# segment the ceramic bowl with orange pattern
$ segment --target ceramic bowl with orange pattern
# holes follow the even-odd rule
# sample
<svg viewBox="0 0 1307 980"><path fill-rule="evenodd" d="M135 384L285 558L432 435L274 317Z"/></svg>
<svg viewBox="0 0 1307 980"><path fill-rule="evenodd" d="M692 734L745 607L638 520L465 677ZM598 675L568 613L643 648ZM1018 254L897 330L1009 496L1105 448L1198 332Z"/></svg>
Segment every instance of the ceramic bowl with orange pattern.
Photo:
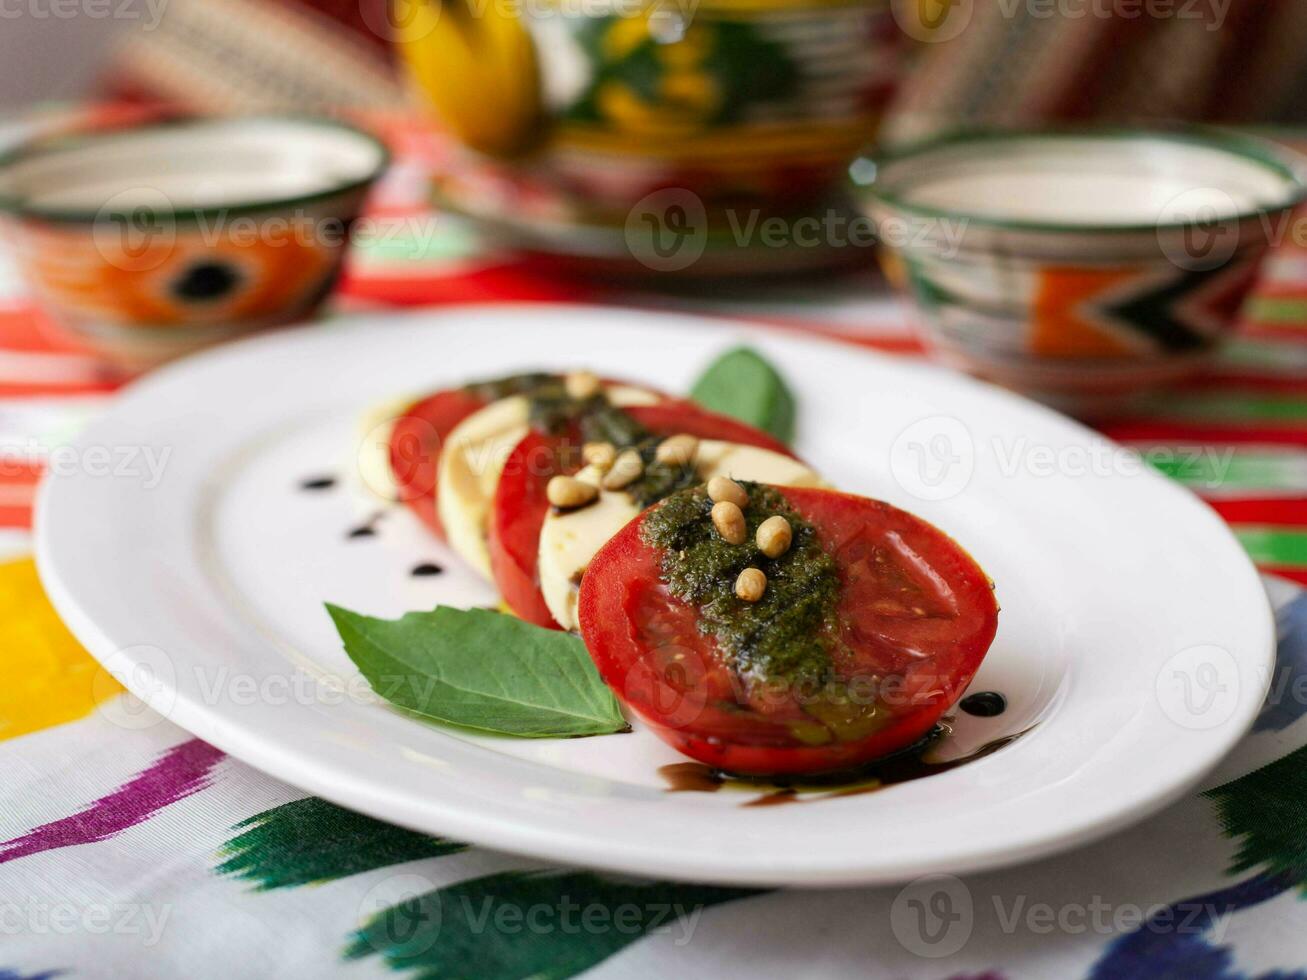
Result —
<svg viewBox="0 0 1307 980"><path fill-rule="evenodd" d="M1231 332L1271 245L1295 235L1296 209L1307 196L1307 161L1276 144L1224 131L1085 130L958 134L861 161L852 169L896 272L916 299L927 342L946 362L1073 411L1090 413L1121 404L1125 397L1186 376L1202 365Z"/></svg>
<svg viewBox="0 0 1307 980"><path fill-rule="evenodd" d="M24 145L0 160L0 201L10 242L29 285L54 317L119 367L137 371L217 341L309 317L332 289L366 193L388 164L387 150L372 136L338 122L312 119L251 117L177 122L109 132L65 135Z"/></svg>
<svg viewBox="0 0 1307 980"><path fill-rule="evenodd" d="M634 208L651 195L673 188L693 193L715 221L724 207L784 214L826 202L852 159L872 138L903 73L909 40L896 21L890 0L535 0L500 4L463 0L392 0L398 50L417 88L464 151L448 163L455 179L441 192L465 196L473 186L467 176L485 174L522 192L462 201L462 209L491 221L514 222L523 196L540 202L554 226L620 230Z"/></svg>

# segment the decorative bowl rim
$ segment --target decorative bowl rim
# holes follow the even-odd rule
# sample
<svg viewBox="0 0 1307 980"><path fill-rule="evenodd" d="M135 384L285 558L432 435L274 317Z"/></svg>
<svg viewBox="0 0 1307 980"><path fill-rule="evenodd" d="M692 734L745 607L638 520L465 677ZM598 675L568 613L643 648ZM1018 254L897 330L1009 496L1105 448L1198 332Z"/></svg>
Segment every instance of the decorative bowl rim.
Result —
<svg viewBox="0 0 1307 980"><path fill-rule="evenodd" d="M865 203L879 204L917 219L959 219L983 229L1035 233L1091 235L1130 235L1181 232L1193 225L1192 220L1119 224L1101 224L1005 218L958 209L911 203L893 189L876 185L876 176L860 179L856 172L870 163L876 175L892 164L921 159L938 152L968 145L990 146L1035 141L1101 140L1106 141L1151 141L1209 148L1258 164L1285 180L1286 193L1283 199L1222 217L1222 221L1237 223L1281 213L1307 202L1307 157L1270 140L1223 128L1190 126L1169 128L1076 126L1068 127L1002 129L961 129L879 152L863 153L850 167L850 180L856 197Z"/></svg>
<svg viewBox="0 0 1307 980"><path fill-rule="evenodd" d="M115 142L125 142L152 135L227 126L266 123L313 127L332 130L364 140L378 152L376 162L365 175L339 180L327 188L309 193L271 197L240 203L174 208L158 212L180 222L193 222L272 211L314 204L369 187L383 175L392 162L392 154L384 142L373 133L338 119L310 114L276 113L221 116L191 116L102 130L76 130L72 132L38 135L0 155L0 177L11 168L28 161ZM69 208L36 206L15 195L8 195L0 184L0 214L57 224L92 224L116 217L131 217L131 213L102 207L95 210L78 207Z"/></svg>

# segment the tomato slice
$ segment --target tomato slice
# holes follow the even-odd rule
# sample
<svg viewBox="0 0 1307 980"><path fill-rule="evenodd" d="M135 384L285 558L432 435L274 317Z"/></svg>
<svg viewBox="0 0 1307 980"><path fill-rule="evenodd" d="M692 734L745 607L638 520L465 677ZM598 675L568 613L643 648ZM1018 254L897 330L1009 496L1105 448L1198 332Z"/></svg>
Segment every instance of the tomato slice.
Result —
<svg viewBox="0 0 1307 980"><path fill-rule="evenodd" d="M429 529L443 540L445 536L437 507L439 454L445 440L455 427L470 415L491 403L492 399L465 388L453 388L436 392L413 404L395 422L388 445L391 470L401 499ZM622 383L606 379L605 384Z"/></svg>
<svg viewBox="0 0 1307 980"><path fill-rule="evenodd" d="M446 536L438 515L437 500L437 481L439 452L446 438L460 422L489 403L487 399L460 388L440 391L410 406L394 425L389 444L390 464L402 502L434 533L442 539Z"/></svg>
<svg viewBox="0 0 1307 980"><path fill-rule="evenodd" d="M809 713L813 693L772 688L762 700L741 683L712 636L699 631L699 611L672 594L661 581L661 551L646 544L639 530L650 511L628 525L595 556L582 582L579 600L580 632L602 676L626 706L666 741L686 755L725 771L747 775L803 775L850 770L909 747L928 735L946 710L963 694L995 637L998 609L991 581L972 558L939 528L885 503L826 490L775 487L792 509L815 528L822 550L834 558L838 577L835 623L843 656L831 666L843 697L861 696L875 722L854 729L825 726Z"/></svg>
<svg viewBox="0 0 1307 980"><path fill-rule="evenodd" d="M554 475L575 473L581 468L579 435L575 432L551 437L533 431L517 445L507 460L496 491L489 523L489 542L492 572L505 603L521 618L541 626L558 628L541 592L538 571L539 540L549 506L546 495L547 484ZM791 450L774 437L745 423L709 411L687 400L669 399L655 405L626 407L624 411L655 436L668 436L683 433L706 439L733 442L762 448L793 457Z"/></svg>

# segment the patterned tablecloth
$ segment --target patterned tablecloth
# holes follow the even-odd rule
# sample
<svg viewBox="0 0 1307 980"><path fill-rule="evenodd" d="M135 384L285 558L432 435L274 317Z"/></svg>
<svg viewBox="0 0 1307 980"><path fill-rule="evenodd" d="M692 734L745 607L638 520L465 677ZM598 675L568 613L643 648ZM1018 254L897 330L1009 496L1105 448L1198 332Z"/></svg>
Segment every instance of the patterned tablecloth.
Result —
<svg viewBox="0 0 1307 980"><path fill-rule="evenodd" d="M568 977L592 968L611 976L679 976L1092 977L1307 978L1307 778L1307 600L1295 583L1307 584L1307 251L1287 246L1275 258L1243 332L1211 375L1106 431L1140 449L1171 449L1153 458L1221 511L1264 571L1279 613L1282 646L1270 699L1251 733L1201 793L1102 843L1022 868L967 878L924 879L901 889L765 892L636 880L548 867L391 827L310 797L238 762L135 704L79 647L52 614L26 555L35 482L65 440L112 396L114 385L35 311L9 267L0 261L0 557L0 721L0 980L67 976L315 976ZM400 163L377 198L375 214L384 230L358 250L333 315L377 305L532 299L663 301L566 286L482 245L464 227L418 209L433 148L417 134L400 135ZM888 305L869 276L700 299L693 307L760 318L911 356L917 352L906 310Z"/></svg>

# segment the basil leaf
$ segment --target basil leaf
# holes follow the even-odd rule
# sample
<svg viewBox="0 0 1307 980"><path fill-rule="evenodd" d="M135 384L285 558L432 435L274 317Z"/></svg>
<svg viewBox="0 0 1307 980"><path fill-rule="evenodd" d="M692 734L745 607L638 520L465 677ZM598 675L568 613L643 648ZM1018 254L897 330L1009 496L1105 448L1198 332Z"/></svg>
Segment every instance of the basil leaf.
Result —
<svg viewBox="0 0 1307 980"><path fill-rule="evenodd" d="M430 612L411 612L396 620L377 620L327 603L327 608L350 656L377 693L395 705L430 720L488 732L534 738L606 734L629 729L613 695L603 683L581 640L572 634L546 629L494 611L440 607Z"/></svg>
<svg viewBox="0 0 1307 980"><path fill-rule="evenodd" d="M796 405L793 396L781 376L771 364L751 348L741 347L726 352L711 364L691 389L691 397L706 408L750 424L769 433L787 444L792 442L795 432Z"/></svg>

